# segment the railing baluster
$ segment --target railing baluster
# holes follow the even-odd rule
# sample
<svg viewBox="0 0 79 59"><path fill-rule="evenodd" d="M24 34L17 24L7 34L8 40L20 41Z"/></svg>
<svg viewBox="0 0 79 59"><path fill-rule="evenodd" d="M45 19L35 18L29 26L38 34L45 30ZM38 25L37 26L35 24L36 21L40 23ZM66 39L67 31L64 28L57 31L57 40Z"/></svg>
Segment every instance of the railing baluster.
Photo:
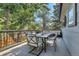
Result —
<svg viewBox="0 0 79 59"><path fill-rule="evenodd" d="M5 32L5 37L6 35L5 40L5 46L7 46L7 32Z"/></svg>
<svg viewBox="0 0 79 59"><path fill-rule="evenodd" d="M8 45L10 45L10 36L9 38L10 33L8 31Z"/></svg>
<svg viewBox="0 0 79 59"><path fill-rule="evenodd" d="M11 33L9 31L8 33L9 45L11 45L11 36L10 38Z"/></svg>
<svg viewBox="0 0 79 59"><path fill-rule="evenodd" d="M13 31L12 36L13 44L15 44L14 36L14 32Z"/></svg>
<svg viewBox="0 0 79 59"><path fill-rule="evenodd" d="M12 36L12 32L9 32L10 44L11 46L13 44L12 39L13 39Z"/></svg>
<svg viewBox="0 0 79 59"><path fill-rule="evenodd" d="M6 32L6 47L8 44L8 32Z"/></svg>
<svg viewBox="0 0 79 59"><path fill-rule="evenodd" d="M2 39L2 47L4 47L4 34L3 32Z"/></svg>
<svg viewBox="0 0 79 59"><path fill-rule="evenodd" d="M16 34L16 44L18 42L17 37L17 31Z"/></svg>
<svg viewBox="0 0 79 59"><path fill-rule="evenodd" d="M9 31L7 34L7 45L9 45Z"/></svg>
<svg viewBox="0 0 79 59"><path fill-rule="evenodd" d="M17 42L19 42L19 31L17 34Z"/></svg>
<svg viewBox="0 0 79 59"><path fill-rule="evenodd" d="M0 33L0 49L2 46L2 33Z"/></svg>

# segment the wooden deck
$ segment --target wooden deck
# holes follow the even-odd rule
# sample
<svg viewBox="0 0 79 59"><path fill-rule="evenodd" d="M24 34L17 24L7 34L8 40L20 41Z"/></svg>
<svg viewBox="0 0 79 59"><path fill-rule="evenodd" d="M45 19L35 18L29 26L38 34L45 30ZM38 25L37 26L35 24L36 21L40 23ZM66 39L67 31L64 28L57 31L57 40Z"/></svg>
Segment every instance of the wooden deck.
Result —
<svg viewBox="0 0 79 59"><path fill-rule="evenodd" d="M27 43L23 43L23 44L16 46L5 51L1 52L0 53L1 56L34 56L36 55L30 54L28 53L29 49L27 45ZM47 48L47 52L46 53L43 51L40 56L69 56L69 55L63 42L63 40L58 38L57 41L57 50L58 51L54 52L54 48L50 46L48 47Z"/></svg>

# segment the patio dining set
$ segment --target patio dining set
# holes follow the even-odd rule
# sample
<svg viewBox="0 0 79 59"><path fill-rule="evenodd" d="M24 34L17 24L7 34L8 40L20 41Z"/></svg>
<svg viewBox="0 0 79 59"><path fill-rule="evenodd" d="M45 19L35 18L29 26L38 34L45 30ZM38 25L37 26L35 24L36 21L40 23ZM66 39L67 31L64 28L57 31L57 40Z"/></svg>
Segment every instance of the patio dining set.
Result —
<svg viewBox="0 0 79 59"><path fill-rule="evenodd" d="M51 45L50 46L54 47L54 51L56 52L56 46L57 48L56 39L58 35L58 33L56 32L48 32L42 31L44 32L35 33L37 32L28 32L27 35L27 40L29 48L31 49L28 53L34 54L34 55L38 56L44 51L46 54L47 46Z"/></svg>

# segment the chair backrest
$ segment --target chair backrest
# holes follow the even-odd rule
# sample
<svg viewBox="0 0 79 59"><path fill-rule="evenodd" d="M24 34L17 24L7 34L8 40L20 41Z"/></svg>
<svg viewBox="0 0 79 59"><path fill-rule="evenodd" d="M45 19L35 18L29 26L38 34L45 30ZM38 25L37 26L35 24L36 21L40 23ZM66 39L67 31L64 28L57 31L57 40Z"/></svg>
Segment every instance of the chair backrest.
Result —
<svg viewBox="0 0 79 59"><path fill-rule="evenodd" d="M49 38L54 39L56 39L57 35L57 33L54 33L50 35Z"/></svg>
<svg viewBox="0 0 79 59"><path fill-rule="evenodd" d="M56 38L58 34L56 32L55 34L55 38Z"/></svg>
<svg viewBox="0 0 79 59"><path fill-rule="evenodd" d="M32 43L35 44L36 42L36 33L28 32L27 37L27 39L28 43Z"/></svg>
<svg viewBox="0 0 79 59"><path fill-rule="evenodd" d="M37 33L33 33L33 34L27 34L27 41L29 46L30 45L31 47L32 45L35 47L36 46L38 47L38 46L40 46L41 43L42 43L42 41L41 38L38 38L36 36ZM34 46L35 45L35 46Z"/></svg>

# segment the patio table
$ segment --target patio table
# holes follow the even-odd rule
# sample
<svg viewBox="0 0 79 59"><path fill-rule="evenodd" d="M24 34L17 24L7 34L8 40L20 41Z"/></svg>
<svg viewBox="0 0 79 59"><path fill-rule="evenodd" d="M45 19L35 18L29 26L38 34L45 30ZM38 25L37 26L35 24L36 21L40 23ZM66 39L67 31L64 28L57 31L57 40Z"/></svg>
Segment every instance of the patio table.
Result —
<svg viewBox="0 0 79 59"><path fill-rule="evenodd" d="M54 34L51 32L43 32L36 34L37 39L38 38L41 38L42 40L43 46L44 48L43 49L46 53L46 41L51 34Z"/></svg>

